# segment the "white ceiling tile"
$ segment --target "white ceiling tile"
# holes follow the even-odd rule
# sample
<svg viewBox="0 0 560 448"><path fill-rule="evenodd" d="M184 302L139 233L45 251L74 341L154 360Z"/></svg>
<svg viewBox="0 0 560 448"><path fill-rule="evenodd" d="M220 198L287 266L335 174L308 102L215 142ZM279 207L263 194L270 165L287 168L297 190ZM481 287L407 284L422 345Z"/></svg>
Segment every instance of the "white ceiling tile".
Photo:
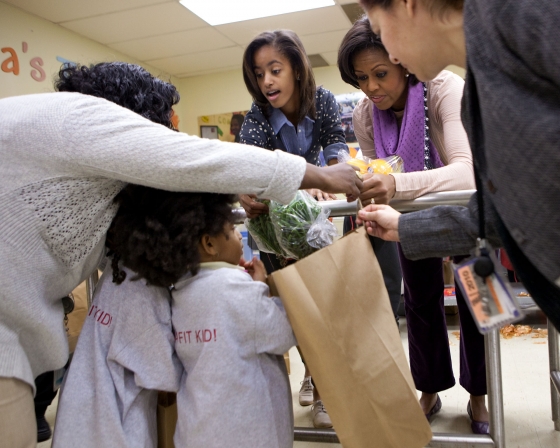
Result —
<svg viewBox="0 0 560 448"><path fill-rule="evenodd" d="M302 36L300 37L307 53L308 54L316 54L331 51L338 48L347 31L346 29L342 30L324 33Z"/></svg>
<svg viewBox="0 0 560 448"><path fill-rule="evenodd" d="M240 45L246 45L258 34L266 30L285 29L289 29L295 32L300 36L344 29L346 30L350 28L351 24L339 5L321 8L276 16L216 26L216 29Z"/></svg>
<svg viewBox="0 0 560 448"><path fill-rule="evenodd" d="M235 46L235 43L218 32L212 27L208 26L209 27L193 30L140 39L108 45L109 47L129 55L143 61L158 59L168 58L181 55L228 47Z"/></svg>
<svg viewBox="0 0 560 448"><path fill-rule="evenodd" d="M146 61L151 65L167 72L173 75L178 74L184 74L220 69L227 70L233 67L241 68L243 51L239 46L234 47L226 48L212 51L208 51L168 58Z"/></svg>
<svg viewBox="0 0 560 448"><path fill-rule="evenodd" d="M62 26L104 44L120 42L203 27L210 27L207 23L178 3L173 2L157 5L153 5L136 9L107 14L61 23Z"/></svg>
<svg viewBox="0 0 560 448"><path fill-rule="evenodd" d="M322 52L321 55L331 66L336 66L337 64L338 51L329 51L327 52Z"/></svg>
<svg viewBox="0 0 560 448"><path fill-rule="evenodd" d="M3 2L8 3L52 22L57 23L98 15L104 14L151 5L169 2L171 0L2 0Z"/></svg>

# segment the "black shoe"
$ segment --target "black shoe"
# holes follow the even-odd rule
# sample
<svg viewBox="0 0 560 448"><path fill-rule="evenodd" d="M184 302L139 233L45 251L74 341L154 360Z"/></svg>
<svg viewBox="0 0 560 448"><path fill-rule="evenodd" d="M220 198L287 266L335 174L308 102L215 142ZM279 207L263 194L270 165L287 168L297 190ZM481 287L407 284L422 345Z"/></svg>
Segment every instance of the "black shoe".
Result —
<svg viewBox="0 0 560 448"><path fill-rule="evenodd" d="M44 416L41 416L37 417L37 440L38 442L42 442L48 440L52 437L52 432L50 427Z"/></svg>

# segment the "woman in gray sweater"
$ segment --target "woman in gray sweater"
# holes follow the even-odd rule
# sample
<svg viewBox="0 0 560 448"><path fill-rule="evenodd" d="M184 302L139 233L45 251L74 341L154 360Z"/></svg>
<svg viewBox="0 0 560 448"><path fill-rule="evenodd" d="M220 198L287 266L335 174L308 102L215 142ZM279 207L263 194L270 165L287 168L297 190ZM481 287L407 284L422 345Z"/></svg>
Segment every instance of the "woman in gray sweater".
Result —
<svg viewBox="0 0 560 448"><path fill-rule="evenodd" d="M173 130L171 119L172 107L180 98L173 86L153 77L141 67L124 63L104 63L91 67L68 67L61 70L56 92L0 99L0 254L0 432L7 447L34 446L36 436L33 400L34 378L43 372L62 368L68 359L68 348L63 322L64 313L61 299L96 269L104 252L105 234L116 212L113 198L128 182L175 191L206 191L220 193L253 193L285 203L290 201L298 188L317 188L334 193L345 193L351 198L357 197L361 183L350 167L338 166L322 169L306 164L305 159L279 151L272 152L236 144L198 138Z"/></svg>

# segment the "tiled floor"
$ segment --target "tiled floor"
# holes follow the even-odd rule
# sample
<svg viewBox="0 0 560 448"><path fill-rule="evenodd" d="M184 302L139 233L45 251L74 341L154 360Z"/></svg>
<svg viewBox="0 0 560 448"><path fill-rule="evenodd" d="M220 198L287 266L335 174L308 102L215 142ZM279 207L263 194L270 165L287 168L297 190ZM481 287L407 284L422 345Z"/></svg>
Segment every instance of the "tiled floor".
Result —
<svg viewBox="0 0 560 448"><path fill-rule="evenodd" d="M506 444L507 448L560 448L560 432L554 431L550 408L550 383L548 377L548 347L546 339L534 339L530 335L507 340L501 339ZM470 433L470 426L466 411L468 393L458 385L440 394L443 404L442 410L432 422L432 430L436 432L457 433ZM294 403L295 426L312 427L311 407L301 407L298 403L298 393L304 372L304 368L297 351L294 347L290 352L291 368L290 380L293 393ZM448 316L449 341L454 366L458 371L459 359L459 345L457 337L453 332L458 331L458 316ZM532 324L536 328L546 328L546 322L540 312L534 311L529 313L526 323ZM294 448L321 448L339 447L342 445L301 442L294 442ZM56 402L47 410L47 420L54 425ZM401 337L406 351L407 344L406 323L401 319ZM48 448L52 445L47 441L38 445L39 448ZM471 448L471 444L456 448Z"/></svg>

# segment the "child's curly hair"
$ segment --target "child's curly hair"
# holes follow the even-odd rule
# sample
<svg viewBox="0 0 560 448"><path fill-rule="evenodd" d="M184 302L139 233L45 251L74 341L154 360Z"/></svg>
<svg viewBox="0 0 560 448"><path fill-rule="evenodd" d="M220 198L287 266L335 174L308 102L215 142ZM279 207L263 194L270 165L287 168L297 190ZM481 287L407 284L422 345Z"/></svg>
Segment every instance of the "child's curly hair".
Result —
<svg viewBox="0 0 560 448"><path fill-rule="evenodd" d="M152 285L168 287L189 271L194 275L198 272L200 261L198 245L201 238L205 233L214 236L224 232L224 226L229 222L233 222L232 204L237 200L235 195L221 194L172 192L131 184L123 189L114 199L119 205L119 209L108 231L106 244L112 257L113 281L119 285L126 277L126 273L119 268L119 260L125 266L138 274L136 278L144 278Z"/></svg>

